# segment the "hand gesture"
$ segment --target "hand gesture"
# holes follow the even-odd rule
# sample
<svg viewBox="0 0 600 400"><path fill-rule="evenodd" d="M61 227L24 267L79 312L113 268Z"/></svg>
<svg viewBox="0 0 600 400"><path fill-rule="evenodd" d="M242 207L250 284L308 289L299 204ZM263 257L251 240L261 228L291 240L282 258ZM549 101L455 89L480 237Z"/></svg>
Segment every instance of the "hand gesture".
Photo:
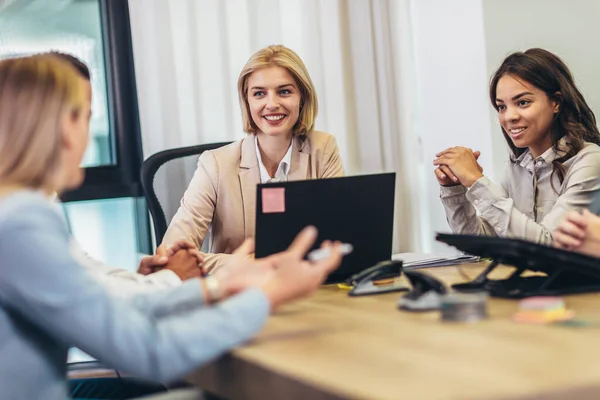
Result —
<svg viewBox="0 0 600 400"><path fill-rule="evenodd" d="M264 260L254 260L254 241L248 238L240 247L233 252L231 256L227 258L223 266L215 270L211 275L217 279L223 288L224 297L230 296L248 288L255 287L260 287L270 280L275 267L270 263Z"/></svg>
<svg viewBox="0 0 600 400"><path fill-rule="evenodd" d="M554 245L555 247L578 252L595 257L600 257L600 217L592 213L587 210L583 210L581 214L575 211L568 213L563 221L553 233Z"/></svg>
<svg viewBox="0 0 600 400"><path fill-rule="evenodd" d="M304 257L311 248L317 237L317 230L313 227L307 227L296 237L294 241L286 251L276 254L265 259L275 268L271 278L262 288L271 302L272 308L276 308L280 305L312 293L324 282L327 276L341 264L342 258L338 243L333 244L325 241L322 246L331 250L330 256L323 260L315 262L304 261Z"/></svg>
<svg viewBox="0 0 600 400"><path fill-rule="evenodd" d="M286 251L261 259L254 259L250 257L255 248L252 240L248 240L238 248L224 266L215 271L213 275L223 287L225 297L229 296L248 288L259 287L265 292L271 303L273 309L282 304L311 293L319 287L330 273L340 265L342 257L337 244L323 242L322 247L331 248L331 255L326 259L316 262L305 261L304 256L311 248L317 237L317 230L313 227L307 227L297 235L294 241Z"/></svg>
<svg viewBox="0 0 600 400"><path fill-rule="evenodd" d="M482 172L483 168L479 165L477 161L480 156L480 151L473 152L472 150L464 147L453 147L436 154L436 158L433 163L437 167L434 172L440 185L445 186L453 186L461 184L464 186L469 187L478 179L483 176Z"/></svg>

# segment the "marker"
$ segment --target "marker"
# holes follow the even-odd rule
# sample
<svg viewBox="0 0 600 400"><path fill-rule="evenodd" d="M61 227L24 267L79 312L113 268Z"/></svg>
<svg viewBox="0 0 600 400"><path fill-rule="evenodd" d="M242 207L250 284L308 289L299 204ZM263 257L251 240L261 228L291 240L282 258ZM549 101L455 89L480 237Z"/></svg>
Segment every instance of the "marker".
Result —
<svg viewBox="0 0 600 400"><path fill-rule="evenodd" d="M308 260L313 261L319 261L325 259L330 256L331 252L330 248L320 248L312 251L307 256ZM339 248L342 255L343 256L347 255L353 251L353 246L350 244L342 243Z"/></svg>

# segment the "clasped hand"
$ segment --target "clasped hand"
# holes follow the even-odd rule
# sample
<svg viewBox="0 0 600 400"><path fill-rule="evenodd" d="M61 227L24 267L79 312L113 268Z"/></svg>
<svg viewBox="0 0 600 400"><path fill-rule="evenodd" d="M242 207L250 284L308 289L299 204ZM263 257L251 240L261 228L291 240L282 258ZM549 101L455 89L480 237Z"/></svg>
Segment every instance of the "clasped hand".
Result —
<svg viewBox="0 0 600 400"><path fill-rule="evenodd" d="M196 247L192 242L185 240L180 240L169 246L163 244L158 247L155 255L142 258L138 271L138 273L145 275L156 272L162 269L169 269L175 273L181 280L186 280L192 278L202 276L202 264L204 260L202 253Z"/></svg>
<svg viewBox="0 0 600 400"><path fill-rule="evenodd" d="M436 154L436 158L432 163L437 167L434 172L440 185L445 186L449 186L462 185L466 187L470 187L476 181L483 176L483 169L477 162L480 155L479 151L472 151L471 149L463 147L453 147Z"/></svg>

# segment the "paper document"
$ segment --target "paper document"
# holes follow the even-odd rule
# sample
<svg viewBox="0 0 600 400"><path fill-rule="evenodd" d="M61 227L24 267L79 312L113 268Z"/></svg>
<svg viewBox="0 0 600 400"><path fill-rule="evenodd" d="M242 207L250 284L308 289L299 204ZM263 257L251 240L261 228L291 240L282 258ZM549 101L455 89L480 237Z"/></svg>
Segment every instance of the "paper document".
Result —
<svg viewBox="0 0 600 400"><path fill-rule="evenodd" d="M455 265L466 263L474 263L479 261L479 257L465 254L453 255L427 254L413 253L400 253L392 255L393 260L403 260L403 268L420 268Z"/></svg>

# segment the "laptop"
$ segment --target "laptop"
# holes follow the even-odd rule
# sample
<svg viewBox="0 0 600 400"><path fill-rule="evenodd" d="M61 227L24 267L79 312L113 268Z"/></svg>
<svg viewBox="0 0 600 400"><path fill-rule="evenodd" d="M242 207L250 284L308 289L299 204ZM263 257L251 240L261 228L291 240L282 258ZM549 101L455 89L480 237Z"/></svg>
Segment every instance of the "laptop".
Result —
<svg viewBox="0 0 600 400"><path fill-rule="evenodd" d="M257 258L265 257L285 250L301 230L308 225L315 225L320 233L314 247L318 248L323 240L336 240L353 245L353 252L344 257L341 266L328 277L326 283L342 282L349 277L391 257L394 213L395 173L376 174L312 180L259 184L257 188L255 247L255 254Z"/></svg>

